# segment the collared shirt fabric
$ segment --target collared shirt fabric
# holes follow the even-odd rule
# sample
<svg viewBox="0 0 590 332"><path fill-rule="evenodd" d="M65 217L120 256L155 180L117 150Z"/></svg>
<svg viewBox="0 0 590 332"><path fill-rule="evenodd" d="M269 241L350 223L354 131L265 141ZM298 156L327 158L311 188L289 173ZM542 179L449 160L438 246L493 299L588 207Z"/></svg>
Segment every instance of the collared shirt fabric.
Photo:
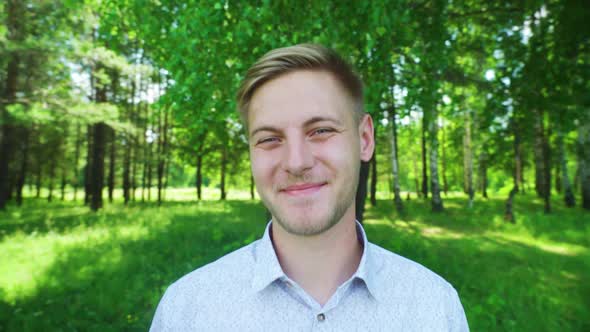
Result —
<svg viewBox="0 0 590 332"><path fill-rule="evenodd" d="M156 310L149 332L188 331L450 331L457 332L470 331L457 292L448 282L421 265L368 242L362 226L357 222L357 236L363 247L363 253L356 273L340 286L323 307L283 272L273 247L270 235L272 222L269 222L262 238L186 275L168 287Z"/></svg>

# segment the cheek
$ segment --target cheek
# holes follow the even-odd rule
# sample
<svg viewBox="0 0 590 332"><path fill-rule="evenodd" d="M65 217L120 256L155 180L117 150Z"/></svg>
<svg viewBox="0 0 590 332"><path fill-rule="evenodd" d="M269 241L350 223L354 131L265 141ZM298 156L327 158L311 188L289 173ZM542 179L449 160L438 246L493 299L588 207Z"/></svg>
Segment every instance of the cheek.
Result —
<svg viewBox="0 0 590 332"><path fill-rule="evenodd" d="M251 168L254 179L258 182L270 177L276 168L277 158L273 157L273 153L269 153L268 151L251 151Z"/></svg>
<svg viewBox="0 0 590 332"><path fill-rule="evenodd" d="M320 160L334 171L341 173L346 173L355 168L356 163L360 163L360 155L358 145L358 143L347 140L340 141L335 141L330 144L325 144L320 151L317 151L317 155Z"/></svg>

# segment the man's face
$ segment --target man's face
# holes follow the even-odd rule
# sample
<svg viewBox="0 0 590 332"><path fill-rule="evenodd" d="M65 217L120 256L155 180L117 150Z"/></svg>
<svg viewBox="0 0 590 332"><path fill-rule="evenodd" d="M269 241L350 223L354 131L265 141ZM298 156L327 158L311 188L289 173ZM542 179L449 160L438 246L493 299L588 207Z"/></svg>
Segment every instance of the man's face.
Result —
<svg viewBox="0 0 590 332"><path fill-rule="evenodd" d="M266 83L257 90L251 100L248 118L250 155L253 175L260 196L275 220L288 232L297 235L317 235L329 229L345 217L354 219L354 203L361 160L368 161L373 153L373 127L371 118L367 115L358 124L355 120L353 100L329 72L301 70L282 75Z"/></svg>

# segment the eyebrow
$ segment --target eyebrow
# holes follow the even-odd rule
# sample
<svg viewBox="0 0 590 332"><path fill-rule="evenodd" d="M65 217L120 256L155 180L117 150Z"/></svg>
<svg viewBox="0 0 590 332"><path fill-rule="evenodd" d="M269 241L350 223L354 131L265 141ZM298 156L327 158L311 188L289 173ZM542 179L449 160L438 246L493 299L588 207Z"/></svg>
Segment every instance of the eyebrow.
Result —
<svg viewBox="0 0 590 332"><path fill-rule="evenodd" d="M321 116L315 116L311 118L304 122L304 127L305 127L309 126L318 122L331 122L337 125L342 126L343 124L339 119L331 117Z"/></svg>
<svg viewBox="0 0 590 332"><path fill-rule="evenodd" d="M263 126L257 128L250 133L250 137L253 137L256 133L264 131L274 132L278 132L280 131L278 128L270 126Z"/></svg>
<svg viewBox="0 0 590 332"><path fill-rule="evenodd" d="M336 118L323 116L315 116L303 122L303 127L307 127L316 123L321 122L331 122L339 126L343 126L342 122ZM255 129L251 132L250 137L252 137L259 132L263 131L276 132L280 132L280 129L277 128L272 126L262 126Z"/></svg>

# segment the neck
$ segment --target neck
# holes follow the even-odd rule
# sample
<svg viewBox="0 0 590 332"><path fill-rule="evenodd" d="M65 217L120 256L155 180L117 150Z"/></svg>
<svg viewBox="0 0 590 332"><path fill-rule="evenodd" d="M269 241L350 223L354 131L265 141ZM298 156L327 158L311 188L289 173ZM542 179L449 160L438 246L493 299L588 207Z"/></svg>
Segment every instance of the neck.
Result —
<svg viewBox="0 0 590 332"><path fill-rule="evenodd" d="M344 215L342 220L324 233L312 236L301 236L288 233L275 221L272 225L272 235L274 247L281 266L286 275L296 282L322 306L326 303L340 285L350 278L356 271L361 259L363 248L357 239L356 224L354 216L354 207Z"/></svg>

